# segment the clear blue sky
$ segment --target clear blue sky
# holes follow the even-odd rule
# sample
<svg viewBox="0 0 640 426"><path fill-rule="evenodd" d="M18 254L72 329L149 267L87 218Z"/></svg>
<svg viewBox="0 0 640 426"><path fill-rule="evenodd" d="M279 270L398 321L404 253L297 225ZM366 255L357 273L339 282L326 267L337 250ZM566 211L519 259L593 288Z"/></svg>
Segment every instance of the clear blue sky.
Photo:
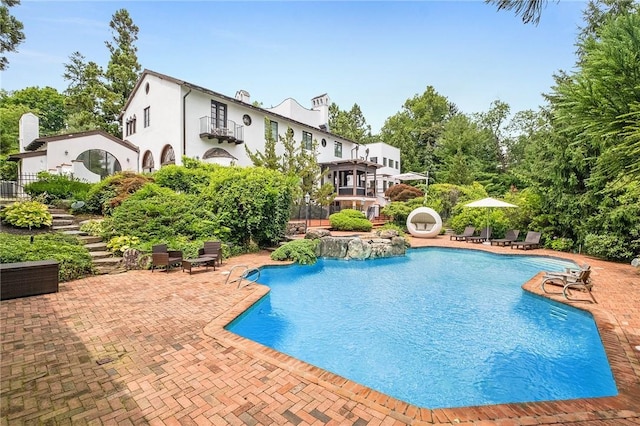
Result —
<svg viewBox="0 0 640 426"><path fill-rule="evenodd" d="M249 91L252 99L270 108L290 96L308 108L311 98L325 92L344 110L358 103L375 133L388 117L398 112L406 99L423 92L430 85L466 113L486 111L493 100L499 99L510 104L513 112L537 108L544 103L542 94L550 91L555 71L572 69L575 61L575 43L585 1L550 1L544 11L539 26L524 23L510 11L497 11L495 6L479 1L276 2L164 1L24 1L11 9L11 13L24 24L26 41L19 46L19 52L9 54L9 68L1 74L0 86L7 91L33 86L51 86L63 92L68 85L63 78L64 64L75 50L106 68L110 56L104 42L113 38L108 23L117 9L126 8L139 29L138 58L143 67L231 96L241 89Z"/></svg>

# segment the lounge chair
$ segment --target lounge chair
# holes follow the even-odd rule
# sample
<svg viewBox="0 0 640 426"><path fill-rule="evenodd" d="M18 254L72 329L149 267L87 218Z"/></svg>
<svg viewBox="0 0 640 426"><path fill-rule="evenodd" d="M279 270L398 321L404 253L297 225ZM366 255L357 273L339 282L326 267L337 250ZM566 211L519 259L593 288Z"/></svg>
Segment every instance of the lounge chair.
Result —
<svg viewBox="0 0 640 426"><path fill-rule="evenodd" d="M593 286L590 275L591 271L590 266L585 264L578 270L569 270L563 273L561 272L549 272L544 275L541 285L541 289L548 294L563 294L566 300L579 301L590 301L594 303L597 303L591 292ZM576 299L571 296L571 290L579 290L583 292L587 292L591 300L585 299ZM551 291L546 287L549 285L562 286L562 292L557 292Z"/></svg>
<svg viewBox="0 0 640 426"><path fill-rule="evenodd" d="M209 241L204 243L204 247L199 249L198 254L200 256L210 256L215 258L214 263L214 267L215 264L222 265L222 251L221 242L217 241Z"/></svg>
<svg viewBox="0 0 640 426"><path fill-rule="evenodd" d="M541 233L534 231L529 231L524 241L520 242L513 242L511 245L511 249L516 248L526 250L530 249L539 248L540 246Z"/></svg>
<svg viewBox="0 0 640 426"><path fill-rule="evenodd" d="M164 267L167 273L171 267L175 265L182 265L183 256L181 251L172 250L168 250L166 244L161 244L152 246L152 265L151 267L152 273L155 268Z"/></svg>
<svg viewBox="0 0 640 426"><path fill-rule="evenodd" d="M518 230L508 230L506 233L504 238L500 239L491 239L490 242L493 247L493 245L502 246L506 246L510 245L517 240L520 231Z"/></svg>
<svg viewBox="0 0 640 426"><path fill-rule="evenodd" d="M468 242L479 243L486 241L491 237L491 233L492 231L491 227L487 227L482 229L479 236L475 236L467 237L466 241Z"/></svg>
<svg viewBox="0 0 640 426"><path fill-rule="evenodd" d="M467 226L462 234L450 235L450 240L460 241L464 241L469 237L473 236L473 235L475 231L475 227L471 226Z"/></svg>

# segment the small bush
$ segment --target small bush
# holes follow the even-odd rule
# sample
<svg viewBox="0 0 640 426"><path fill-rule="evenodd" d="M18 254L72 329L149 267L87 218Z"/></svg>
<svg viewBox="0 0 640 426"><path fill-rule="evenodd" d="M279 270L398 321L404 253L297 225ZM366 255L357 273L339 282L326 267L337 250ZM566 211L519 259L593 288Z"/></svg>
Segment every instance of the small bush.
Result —
<svg viewBox="0 0 640 426"><path fill-rule="evenodd" d="M574 243L572 239L568 238L556 238L550 241L550 247L554 250L566 252L570 252L573 248L574 247Z"/></svg>
<svg viewBox="0 0 640 426"><path fill-rule="evenodd" d="M87 211L100 214L110 215L115 207L119 206L126 199L146 184L153 181L151 177L131 172L121 172L106 178L97 184L93 185L87 196L86 205Z"/></svg>
<svg viewBox="0 0 640 426"><path fill-rule="evenodd" d="M130 236L119 236L111 238L107 244L107 248L111 251L115 253L124 253L124 251L135 246L140 243L139 238Z"/></svg>
<svg viewBox="0 0 640 426"><path fill-rule="evenodd" d="M398 232L399 236L404 237L406 234L406 228L398 225L394 223L386 223L381 227L377 229L384 230L394 230Z"/></svg>
<svg viewBox="0 0 640 426"><path fill-rule="evenodd" d="M104 232L103 227L103 220L90 220L84 223L80 226L80 230L90 235L95 236L102 236L103 232Z"/></svg>
<svg viewBox="0 0 640 426"><path fill-rule="evenodd" d="M42 226L51 226L52 222L52 217L48 210L47 206L37 201L28 201L24 202L17 202L0 211L0 218L11 225L21 228L38 228Z"/></svg>
<svg viewBox="0 0 640 426"><path fill-rule="evenodd" d="M10 263L53 259L59 262L59 278L61 282L77 279L93 273L91 256L86 248L80 243L76 237L57 233L35 235L33 244L30 243L30 237L0 233L0 263Z"/></svg>
<svg viewBox="0 0 640 426"><path fill-rule="evenodd" d="M316 248L318 244L318 240L300 239L302 240L297 240L291 241L281 246L271 254L271 259L279 261L292 260L300 264L313 264L317 261L316 252Z"/></svg>
<svg viewBox="0 0 640 426"><path fill-rule="evenodd" d="M81 180L65 175L59 175L41 171L38 175L38 181L25 185L24 191L32 197L44 197L44 202L48 204L52 203L58 200L85 200L92 184L80 181Z"/></svg>
<svg viewBox="0 0 640 426"><path fill-rule="evenodd" d="M587 254L605 259L611 260L626 261L630 260L634 255L633 249L627 245L624 239L612 234L601 235L591 234L586 234L584 242L584 252Z"/></svg>
<svg viewBox="0 0 640 426"><path fill-rule="evenodd" d="M370 231L372 228L372 223L367 219L364 216L361 212L351 209L345 209L337 213L330 215L329 220L332 228L336 230L347 231Z"/></svg>
<svg viewBox="0 0 640 426"><path fill-rule="evenodd" d="M396 201L406 201L414 198L421 197L424 195L423 191L413 186L405 184L398 184L390 187L385 191L385 196L389 198L391 202Z"/></svg>

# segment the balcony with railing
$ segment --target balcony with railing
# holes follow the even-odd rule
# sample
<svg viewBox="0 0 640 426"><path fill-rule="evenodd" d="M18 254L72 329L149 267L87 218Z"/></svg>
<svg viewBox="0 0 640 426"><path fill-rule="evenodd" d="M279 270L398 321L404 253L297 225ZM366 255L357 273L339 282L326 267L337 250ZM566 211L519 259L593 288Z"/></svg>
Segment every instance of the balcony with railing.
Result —
<svg viewBox="0 0 640 426"><path fill-rule="evenodd" d="M200 138L217 139L219 143L224 142L239 144L243 143L243 126L237 124L232 120L221 120L208 116L200 117Z"/></svg>

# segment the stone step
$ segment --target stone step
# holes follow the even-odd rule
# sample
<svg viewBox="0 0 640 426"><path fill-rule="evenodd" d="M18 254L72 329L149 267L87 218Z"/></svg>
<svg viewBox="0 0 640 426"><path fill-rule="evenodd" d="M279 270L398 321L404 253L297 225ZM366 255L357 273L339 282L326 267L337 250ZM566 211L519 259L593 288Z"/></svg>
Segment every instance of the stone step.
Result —
<svg viewBox="0 0 640 426"><path fill-rule="evenodd" d="M49 213L54 214L68 214L68 211L64 209L55 208L49 207L48 209Z"/></svg>
<svg viewBox="0 0 640 426"><path fill-rule="evenodd" d="M79 221L79 223L82 227L82 225L90 222L101 222L104 220L102 219L87 219L85 220Z"/></svg>
<svg viewBox="0 0 640 426"><path fill-rule="evenodd" d="M80 229L79 225L75 224L71 224L73 225L67 225L57 226L53 225L51 228L52 230L57 231L63 231L78 230Z"/></svg>
<svg viewBox="0 0 640 426"><path fill-rule="evenodd" d="M95 275L115 274L124 273L128 271L123 266L115 265L113 266L98 266L94 267Z"/></svg>
<svg viewBox="0 0 640 426"><path fill-rule="evenodd" d="M98 236L84 235L82 235L77 238L84 244L98 243L103 241L102 237Z"/></svg>
<svg viewBox="0 0 640 426"><path fill-rule="evenodd" d="M56 227L59 226L66 226L75 224L73 219L69 219L53 218L52 222L52 226Z"/></svg>
<svg viewBox="0 0 640 426"><path fill-rule="evenodd" d="M74 220L75 218L75 216L71 214L63 213L52 213L50 212L52 216L53 219L67 219Z"/></svg>
<svg viewBox="0 0 640 426"><path fill-rule="evenodd" d="M98 242L94 243L84 244L84 247L91 252L98 251L107 251L107 244L103 242Z"/></svg>
<svg viewBox="0 0 640 426"><path fill-rule="evenodd" d="M108 251L91 251L88 253L92 256L92 261L95 263L96 260L101 259L109 258L113 257L113 253Z"/></svg>
<svg viewBox="0 0 640 426"><path fill-rule="evenodd" d="M86 232L78 230L68 230L66 231L62 231L61 233L68 235L74 235L79 237L82 236L86 236L88 235Z"/></svg>

